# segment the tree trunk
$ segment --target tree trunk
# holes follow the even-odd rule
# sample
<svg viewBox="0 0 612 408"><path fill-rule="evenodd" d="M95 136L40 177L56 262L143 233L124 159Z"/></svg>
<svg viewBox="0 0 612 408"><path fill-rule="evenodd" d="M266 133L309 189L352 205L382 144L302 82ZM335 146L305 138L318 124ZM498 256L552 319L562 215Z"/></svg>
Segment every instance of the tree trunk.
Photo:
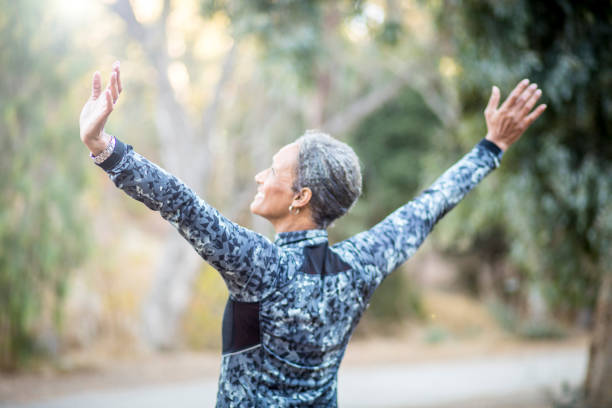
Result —
<svg viewBox="0 0 612 408"><path fill-rule="evenodd" d="M158 264L153 283L142 309L142 334L148 344L160 349L170 349L175 348L180 340L177 334L179 330L181 319L191 299L193 283L203 261L195 252L191 246L173 229L168 234L163 249L163 254Z"/></svg>
<svg viewBox="0 0 612 408"><path fill-rule="evenodd" d="M595 322L589 356L589 363L585 387L587 407L592 408L597 408L612 407L612 273L605 271L598 296L596 311Z"/></svg>
<svg viewBox="0 0 612 408"><path fill-rule="evenodd" d="M217 115L220 108L223 90L232 75L236 56L236 42L226 56L221 75L214 89L212 100L203 112L200 124L190 119L186 109L177 99L168 77L169 58L167 52L166 23L170 10L170 0L165 0L161 18L153 26L144 26L137 21L129 0L119 0L108 6L126 23L128 32L142 47L148 60L155 69L157 93L155 123L161 143L161 155L163 167L181 179L202 196L208 179L210 158L209 143L215 128ZM172 348L177 344L179 324L191 297L193 283L200 268L202 260L185 240L174 229L168 233L162 251L162 255L156 269L152 288L144 302L142 312L141 331L146 342L152 347L165 349Z"/></svg>

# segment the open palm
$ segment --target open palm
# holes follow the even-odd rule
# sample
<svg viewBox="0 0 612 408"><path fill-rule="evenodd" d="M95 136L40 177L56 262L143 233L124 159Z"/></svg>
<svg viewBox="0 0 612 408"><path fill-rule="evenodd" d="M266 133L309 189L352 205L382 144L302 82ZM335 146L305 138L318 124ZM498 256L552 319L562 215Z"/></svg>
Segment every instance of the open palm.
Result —
<svg viewBox="0 0 612 408"><path fill-rule="evenodd" d="M489 102L484 112L488 131L486 137L489 140L493 142L504 151L519 139L526 130L546 109L546 105L542 104L533 109L536 103L543 93L534 82L530 85L529 79L523 79L514 89L500 107L498 107L500 99L500 89L494 85Z"/></svg>
<svg viewBox="0 0 612 408"><path fill-rule="evenodd" d="M109 83L105 90L102 92L101 77L99 72L94 73L92 84L92 92L91 96L85 104L81 112L79 121L80 127L80 137L82 141L90 150L95 155L101 152L107 144L110 137L103 132L105 124L117 101L121 90L121 85L119 73L119 63L115 62Z"/></svg>

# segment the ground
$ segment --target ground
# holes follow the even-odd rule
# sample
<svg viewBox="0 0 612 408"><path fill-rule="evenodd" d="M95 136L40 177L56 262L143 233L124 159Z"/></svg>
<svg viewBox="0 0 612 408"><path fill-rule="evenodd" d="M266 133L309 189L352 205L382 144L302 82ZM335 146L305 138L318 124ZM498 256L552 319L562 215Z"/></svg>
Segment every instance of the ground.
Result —
<svg viewBox="0 0 612 408"><path fill-rule="evenodd" d="M577 336L558 341L525 342L504 334L479 335L473 338L428 342L428 328L412 328L399 337L387 338L378 336L352 340L339 374L339 398L342 406L370 406L372 398L390 403L376 406L424 406L442 408L452 407L543 408L547 405L543 387L536 388L537 384L558 388L563 379L576 382L585 366L587 343L585 337ZM150 353L138 352L125 354L120 357L99 355L94 359L90 353L83 355L75 353L63 362L63 367L46 368L33 373L0 376L0 406L40 408L47 407L106 406L116 400L126 402L127 406L153 406L145 398L154 398L162 407L165 399L186 398L180 406L189 407L189 398L195 407L213 398L219 367L219 354L215 352L194 352ZM416 404L406 405L404 401L408 392Z"/></svg>

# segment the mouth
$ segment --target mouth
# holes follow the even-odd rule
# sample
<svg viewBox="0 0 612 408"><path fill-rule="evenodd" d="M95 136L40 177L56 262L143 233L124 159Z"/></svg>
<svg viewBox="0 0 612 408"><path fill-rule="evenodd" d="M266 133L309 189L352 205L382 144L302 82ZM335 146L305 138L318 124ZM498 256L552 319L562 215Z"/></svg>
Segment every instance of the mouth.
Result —
<svg viewBox="0 0 612 408"><path fill-rule="evenodd" d="M260 199L264 198L264 193L260 192L257 192L254 198L256 199Z"/></svg>

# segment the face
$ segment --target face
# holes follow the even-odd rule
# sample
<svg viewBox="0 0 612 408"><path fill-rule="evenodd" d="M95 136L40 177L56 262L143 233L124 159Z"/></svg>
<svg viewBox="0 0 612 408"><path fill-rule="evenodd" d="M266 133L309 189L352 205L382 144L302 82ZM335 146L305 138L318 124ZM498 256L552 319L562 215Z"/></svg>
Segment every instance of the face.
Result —
<svg viewBox="0 0 612 408"><path fill-rule="evenodd" d="M273 157L272 163L270 167L262 171L255 176L255 181L257 184L257 192L250 206L251 212L272 221L285 217L289 214L288 208L292 204L295 193L292 188L295 177L295 173L298 159L299 147L295 142L282 148Z"/></svg>

